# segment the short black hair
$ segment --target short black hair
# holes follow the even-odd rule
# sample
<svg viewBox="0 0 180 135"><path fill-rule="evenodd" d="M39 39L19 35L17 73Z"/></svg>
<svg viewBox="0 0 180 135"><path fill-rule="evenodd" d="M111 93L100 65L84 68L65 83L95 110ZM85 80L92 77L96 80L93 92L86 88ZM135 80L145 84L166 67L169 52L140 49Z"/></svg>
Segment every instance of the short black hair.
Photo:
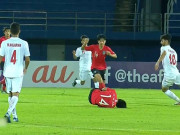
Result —
<svg viewBox="0 0 180 135"><path fill-rule="evenodd" d="M97 37L98 42L100 39L102 39L106 40L106 36L103 34L98 34Z"/></svg>
<svg viewBox="0 0 180 135"><path fill-rule="evenodd" d="M3 30L3 34L6 30L10 30L10 28L9 27L4 27Z"/></svg>
<svg viewBox="0 0 180 135"><path fill-rule="evenodd" d="M83 34L80 38L81 40L85 38L90 38L88 36L84 35Z"/></svg>
<svg viewBox="0 0 180 135"><path fill-rule="evenodd" d="M20 24L15 22L13 22L10 26L10 28L11 34L16 35L19 33L20 29Z"/></svg>
<svg viewBox="0 0 180 135"><path fill-rule="evenodd" d="M163 40L168 40L169 43L171 43L172 36L169 34L163 34L165 35L161 35L160 40L165 39Z"/></svg>
<svg viewBox="0 0 180 135"><path fill-rule="evenodd" d="M118 108L127 108L126 102L122 99L118 99L118 103L117 101L116 106Z"/></svg>

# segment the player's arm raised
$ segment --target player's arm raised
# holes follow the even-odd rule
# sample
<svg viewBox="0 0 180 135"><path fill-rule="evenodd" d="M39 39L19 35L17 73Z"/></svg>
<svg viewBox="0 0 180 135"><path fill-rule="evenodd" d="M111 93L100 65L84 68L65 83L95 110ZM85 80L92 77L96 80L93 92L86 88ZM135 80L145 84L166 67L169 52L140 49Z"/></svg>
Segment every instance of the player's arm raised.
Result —
<svg viewBox="0 0 180 135"><path fill-rule="evenodd" d="M117 55L115 54L116 53L112 54L108 51L106 51L106 55L107 55L113 58L117 58Z"/></svg>
<svg viewBox="0 0 180 135"><path fill-rule="evenodd" d="M107 47L108 50L106 51L106 55L112 57L113 58L117 58L117 56L115 52L113 52L111 48Z"/></svg>
<svg viewBox="0 0 180 135"><path fill-rule="evenodd" d="M155 70L158 70L159 69L159 65L166 55L166 51L164 51L159 58L155 65Z"/></svg>
<svg viewBox="0 0 180 135"><path fill-rule="evenodd" d="M85 48L87 44L85 43L83 43L81 47L81 50L85 50Z"/></svg>
<svg viewBox="0 0 180 135"><path fill-rule="evenodd" d="M86 50L85 47L87 47L87 46L89 42L89 38L86 38L80 42L82 43L81 50Z"/></svg>
<svg viewBox="0 0 180 135"><path fill-rule="evenodd" d="M76 51L74 49L73 52L72 52L74 60L77 60Z"/></svg>

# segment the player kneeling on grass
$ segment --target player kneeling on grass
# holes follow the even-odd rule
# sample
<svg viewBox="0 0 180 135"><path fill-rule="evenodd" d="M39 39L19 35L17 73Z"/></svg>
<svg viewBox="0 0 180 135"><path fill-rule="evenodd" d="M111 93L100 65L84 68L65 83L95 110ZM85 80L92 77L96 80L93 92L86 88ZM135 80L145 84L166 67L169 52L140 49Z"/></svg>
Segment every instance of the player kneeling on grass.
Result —
<svg viewBox="0 0 180 135"><path fill-rule="evenodd" d="M90 91L89 98L89 102L94 105L98 105L100 107L110 108L114 108L116 106L118 108L126 108L126 103L125 101L121 99L117 99L117 95L115 90L110 88L106 88L108 89L103 91L99 89L93 89Z"/></svg>

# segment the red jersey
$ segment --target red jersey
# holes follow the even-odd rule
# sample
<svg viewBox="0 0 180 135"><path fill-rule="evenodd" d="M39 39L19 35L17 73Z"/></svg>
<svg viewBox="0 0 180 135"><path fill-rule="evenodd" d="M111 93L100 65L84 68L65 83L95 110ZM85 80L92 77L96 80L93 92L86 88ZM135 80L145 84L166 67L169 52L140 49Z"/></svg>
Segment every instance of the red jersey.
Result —
<svg viewBox="0 0 180 135"><path fill-rule="evenodd" d="M1 49L1 45L3 41L8 40L4 37L6 36L4 36L0 38L0 47ZM5 61L5 58L3 57L2 61Z"/></svg>
<svg viewBox="0 0 180 135"><path fill-rule="evenodd" d="M99 49L99 45L89 45L91 46L87 46L86 45L85 50L93 52L92 53L92 64L91 69L105 70L107 66L106 65L105 59L106 57L106 51L108 51L112 54L116 54L107 46L105 44L102 50Z"/></svg>
<svg viewBox="0 0 180 135"><path fill-rule="evenodd" d="M115 90L109 88L108 87L106 91L102 91L98 89L93 90L93 92L91 94L91 99L90 99L92 104L94 105L98 105L100 107L110 108L114 108L115 107L118 100L117 98L117 94L116 94Z"/></svg>

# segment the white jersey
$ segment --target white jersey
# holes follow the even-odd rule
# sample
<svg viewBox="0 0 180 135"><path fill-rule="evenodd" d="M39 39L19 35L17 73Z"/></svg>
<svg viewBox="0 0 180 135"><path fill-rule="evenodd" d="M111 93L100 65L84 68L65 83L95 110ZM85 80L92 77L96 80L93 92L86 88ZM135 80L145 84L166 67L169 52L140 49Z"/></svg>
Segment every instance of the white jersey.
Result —
<svg viewBox="0 0 180 135"><path fill-rule="evenodd" d="M176 77L176 76L179 72L177 68L177 54L175 50L170 47L170 45L166 45L168 46L162 46L161 49L161 54L165 51L166 51L166 55L162 62L162 63L164 70L164 76L169 78L171 79L172 77L172 79Z"/></svg>
<svg viewBox="0 0 180 135"><path fill-rule="evenodd" d="M76 57L80 57L79 62L79 69L80 71L85 70L91 71L92 59L91 57L93 56L91 54L93 53L90 51L81 50L81 47L80 47L76 49L76 55L75 53Z"/></svg>
<svg viewBox="0 0 180 135"><path fill-rule="evenodd" d="M5 57L4 71L3 74L6 77L19 77L23 76L24 62L24 57L26 56L30 56L29 47L27 42L17 37L11 37L11 38L2 42L0 51L0 55Z"/></svg>

